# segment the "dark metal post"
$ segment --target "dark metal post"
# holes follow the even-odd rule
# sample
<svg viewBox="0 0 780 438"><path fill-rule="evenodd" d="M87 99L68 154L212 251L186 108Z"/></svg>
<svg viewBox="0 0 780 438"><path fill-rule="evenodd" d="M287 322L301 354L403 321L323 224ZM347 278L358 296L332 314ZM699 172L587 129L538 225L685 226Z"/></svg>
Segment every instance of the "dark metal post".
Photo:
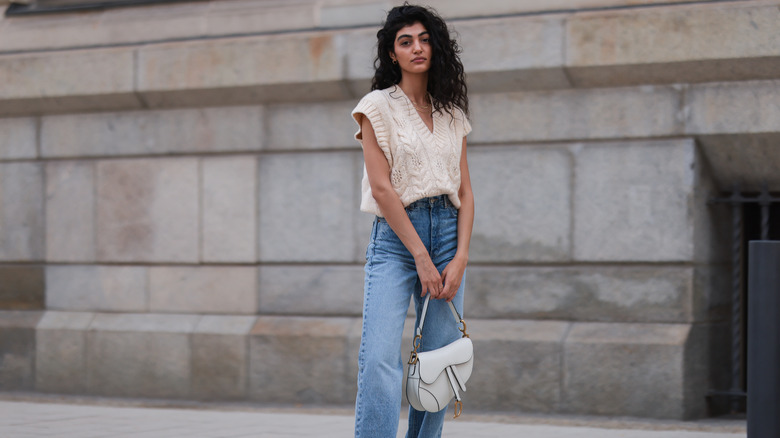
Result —
<svg viewBox="0 0 780 438"><path fill-rule="evenodd" d="M780 416L777 411L780 404L780 241L751 241L749 245L748 312L748 397L747 402L748 438L780 438Z"/></svg>

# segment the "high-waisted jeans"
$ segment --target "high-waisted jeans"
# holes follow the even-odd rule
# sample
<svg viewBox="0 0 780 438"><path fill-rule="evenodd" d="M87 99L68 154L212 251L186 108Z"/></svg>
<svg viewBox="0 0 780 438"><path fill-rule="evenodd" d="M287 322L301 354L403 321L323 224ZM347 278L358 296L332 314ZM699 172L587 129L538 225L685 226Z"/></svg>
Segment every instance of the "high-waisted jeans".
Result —
<svg viewBox="0 0 780 438"><path fill-rule="evenodd" d="M403 387L403 365L401 338L410 300L414 300L418 325L420 312L424 301L414 259L384 218L377 217L374 222L371 238L366 254L362 335L359 354L358 392L356 402L355 438L395 438L398 429ZM458 211L450 202L447 196L438 196L417 201L405 208L408 215L440 273L456 254ZM459 338L460 333L445 300L432 300L429 305L422 335L422 351L439 348ZM421 412L410 407L407 438L423 438L440 437L446 409L437 413ZM462 315L465 275L453 302ZM407 355L411 347L405 349Z"/></svg>

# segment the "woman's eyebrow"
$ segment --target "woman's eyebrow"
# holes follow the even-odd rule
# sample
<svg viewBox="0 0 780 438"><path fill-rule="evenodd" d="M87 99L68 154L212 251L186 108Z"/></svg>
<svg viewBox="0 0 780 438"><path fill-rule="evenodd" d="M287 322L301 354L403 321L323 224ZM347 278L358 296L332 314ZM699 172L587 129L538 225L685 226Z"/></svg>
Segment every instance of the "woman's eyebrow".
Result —
<svg viewBox="0 0 780 438"><path fill-rule="evenodd" d="M411 38L412 36L408 34L403 34L399 36L398 36L396 41L397 41L403 38ZM430 33L428 31L424 31L419 34L418 35L418 36L422 36Z"/></svg>

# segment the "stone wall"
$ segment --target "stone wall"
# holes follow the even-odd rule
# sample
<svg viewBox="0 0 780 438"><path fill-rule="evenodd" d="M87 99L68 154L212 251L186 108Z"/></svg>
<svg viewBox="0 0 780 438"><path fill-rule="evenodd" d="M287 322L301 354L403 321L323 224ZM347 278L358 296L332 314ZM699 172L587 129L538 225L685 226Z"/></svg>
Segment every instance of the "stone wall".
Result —
<svg viewBox="0 0 780 438"><path fill-rule="evenodd" d="M349 113L370 82L373 35L388 3L372 1L274 1L221 0L84 13L0 18L0 310L0 389L111 396L246 400L279 403L350 404L354 398L362 300L362 266L372 218L358 211L362 157ZM682 418L707 416L706 391L727 386L727 374L728 251L723 211L707 206L707 198L736 181L749 189L766 181L778 190L780 155L771 144L780 131L780 47L777 2L551 1L432 1L460 34L471 93L473 126L469 154L477 208L467 284L466 313L479 361L466 398L468 409Z"/></svg>

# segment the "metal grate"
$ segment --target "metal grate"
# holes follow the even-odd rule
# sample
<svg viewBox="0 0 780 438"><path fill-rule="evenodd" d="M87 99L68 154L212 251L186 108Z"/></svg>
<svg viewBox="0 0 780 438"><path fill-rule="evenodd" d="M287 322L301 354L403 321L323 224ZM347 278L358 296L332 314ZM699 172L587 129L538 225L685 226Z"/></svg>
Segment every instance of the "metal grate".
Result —
<svg viewBox="0 0 780 438"><path fill-rule="evenodd" d="M726 396L729 400L730 413L744 412L746 393L746 361L747 341L745 328L748 315L746 307L747 299L747 252L748 242L752 240L780 240L780 220L771 221L772 217L780 218L780 196L771 193L765 185L759 193L742 192L738 186L725 196L711 199L711 203L730 205L732 214L732 253L731 338L730 353L731 365L730 386L728 390L711 390L709 396Z"/></svg>

